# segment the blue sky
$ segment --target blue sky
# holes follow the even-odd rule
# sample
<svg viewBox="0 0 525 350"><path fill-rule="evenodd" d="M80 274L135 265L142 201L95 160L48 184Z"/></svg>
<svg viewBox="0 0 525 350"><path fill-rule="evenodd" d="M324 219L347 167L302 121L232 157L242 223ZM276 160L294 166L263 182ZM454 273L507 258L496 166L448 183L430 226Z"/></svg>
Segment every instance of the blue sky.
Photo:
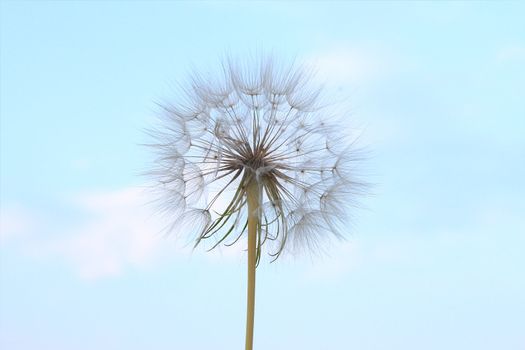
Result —
<svg viewBox="0 0 525 350"><path fill-rule="evenodd" d="M140 174L152 158L139 144L147 139L142 131L154 122L155 100L177 100L170 86L184 79L192 67L214 68L225 53L240 54L259 49L317 64L319 79L352 111L348 123L363 129L363 141L373 153L363 172L375 186L358 211L346 243L330 247L328 257L290 257L258 269L255 349L357 349L361 350L428 349L525 349L525 279L523 275L525 239L525 161L525 27L522 22L525 6L520 2L308 2L304 3L252 2L1 2L0 6L1 222L0 249L0 348L12 350L43 349L237 349L244 345L245 257L242 247L209 254L184 248L185 238L159 239L160 224L144 201Z"/></svg>

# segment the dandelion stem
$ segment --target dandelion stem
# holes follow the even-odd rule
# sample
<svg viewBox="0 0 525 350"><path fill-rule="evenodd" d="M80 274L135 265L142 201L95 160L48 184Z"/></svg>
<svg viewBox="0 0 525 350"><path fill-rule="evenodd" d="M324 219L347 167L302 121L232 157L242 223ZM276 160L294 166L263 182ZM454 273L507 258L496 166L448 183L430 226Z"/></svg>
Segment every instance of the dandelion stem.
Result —
<svg viewBox="0 0 525 350"><path fill-rule="evenodd" d="M255 301L256 258L257 254L256 250L257 246L257 234L259 219L259 191L257 183L252 180L247 189L248 215L248 253L247 286L247 302L246 335L245 350L253 350L254 315Z"/></svg>

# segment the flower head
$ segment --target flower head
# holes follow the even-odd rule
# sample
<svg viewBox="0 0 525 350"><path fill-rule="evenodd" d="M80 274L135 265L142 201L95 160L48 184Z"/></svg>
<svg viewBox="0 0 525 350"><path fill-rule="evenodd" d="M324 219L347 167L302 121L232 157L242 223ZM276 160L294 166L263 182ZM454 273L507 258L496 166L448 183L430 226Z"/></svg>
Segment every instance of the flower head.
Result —
<svg viewBox="0 0 525 350"><path fill-rule="evenodd" d="M278 65L270 59L247 64L227 60L217 78L195 73L177 103L161 105L161 125L150 133L156 138L154 146L158 156L152 173L163 209L172 217L172 229L188 231L196 236L196 245L211 240L210 249L222 244L231 245L246 233L249 215L257 215L257 259L263 247L268 247L270 255L276 259L288 248L304 247L317 249L320 241L327 236L341 236L341 227L348 214L347 208L353 204L355 195L361 193L363 185L355 179L356 152L344 129L327 118L327 109L320 103L321 89L312 89L311 75L301 68ZM250 190L256 192L257 209L248 212L247 197Z"/></svg>

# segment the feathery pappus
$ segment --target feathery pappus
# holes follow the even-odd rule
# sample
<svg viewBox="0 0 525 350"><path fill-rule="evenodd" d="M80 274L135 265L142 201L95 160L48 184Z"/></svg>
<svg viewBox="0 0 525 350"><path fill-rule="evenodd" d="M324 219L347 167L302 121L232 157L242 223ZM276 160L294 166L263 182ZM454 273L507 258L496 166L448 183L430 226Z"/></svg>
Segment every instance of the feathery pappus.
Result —
<svg viewBox="0 0 525 350"><path fill-rule="evenodd" d="M362 194L366 185L356 177L362 157L348 131L335 122L322 100L322 88L315 88L311 75L303 66L277 64L274 59L262 58L252 62L225 60L217 76L194 73L175 102L161 104L160 122L157 128L150 130L156 157L151 175L154 180L154 189L163 210L173 223L168 230L194 235L196 246L207 241L210 250L221 244L234 245L247 231L249 215L257 215L257 263L264 248L275 260L285 251L305 248L316 250L326 237L343 237L342 231L349 215L348 209L355 205L357 197ZM247 191L251 188L256 192L256 209L249 212Z"/></svg>

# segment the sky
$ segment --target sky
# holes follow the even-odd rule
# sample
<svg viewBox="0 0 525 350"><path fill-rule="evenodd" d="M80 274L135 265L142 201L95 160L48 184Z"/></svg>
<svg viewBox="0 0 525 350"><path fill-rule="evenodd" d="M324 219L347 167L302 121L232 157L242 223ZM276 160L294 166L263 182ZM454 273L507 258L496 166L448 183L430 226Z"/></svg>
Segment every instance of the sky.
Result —
<svg viewBox="0 0 525 350"><path fill-rule="evenodd" d="M242 246L209 253L187 246L192 239L181 234L163 238L159 233L164 225L147 201L142 173L151 164L152 154L140 144L149 140L143 131L155 123L155 101L178 101L173 86L185 80L192 69L216 70L225 54L244 56L250 52L268 52L317 66L317 78L344 106L349 124L362 131L361 143L370 151L361 173L374 186L355 211L344 242L333 242L321 256L290 256L271 264L265 260L258 269L254 349L460 350L525 350L525 185L525 27L523 2L201 2L1 1L0 10L0 348L7 350L39 350L241 349L244 343L246 254Z"/></svg>

